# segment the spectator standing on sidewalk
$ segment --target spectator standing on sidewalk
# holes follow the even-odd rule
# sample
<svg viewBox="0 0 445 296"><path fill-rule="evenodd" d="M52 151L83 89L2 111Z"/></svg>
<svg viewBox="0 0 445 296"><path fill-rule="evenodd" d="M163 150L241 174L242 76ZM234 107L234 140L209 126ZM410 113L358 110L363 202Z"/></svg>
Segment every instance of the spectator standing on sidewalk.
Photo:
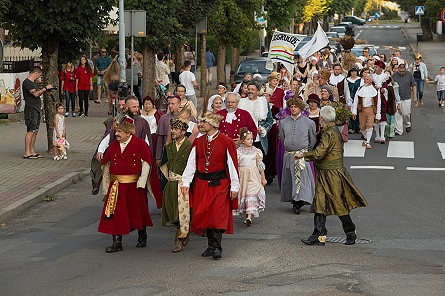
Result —
<svg viewBox="0 0 445 296"><path fill-rule="evenodd" d="M105 72L106 69L110 66L111 62L111 60L107 53L107 50L103 47L100 52L100 56L96 59L96 62L95 62L98 73L97 80L97 93L98 95L97 100L93 101L99 105L101 102L102 87L102 83ZM107 85L105 85L106 100L107 98L108 100L108 94Z"/></svg>
<svg viewBox="0 0 445 296"><path fill-rule="evenodd" d="M424 104L423 101L423 93L424 89L425 81L428 81L428 71L426 65L422 61L421 55L420 54L416 56L416 58L415 62L410 65L410 71L413 75L416 84L417 96L421 106L425 105ZM416 108L418 106L417 101L415 104Z"/></svg>
<svg viewBox="0 0 445 296"><path fill-rule="evenodd" d="M64 144L66 136L66 127L63 114L64 113L64 109L62 103L57 103L56 106L56 113L54 117L54 121L53 142L53 152L54 160L68 159L67 158L66 154L67 153L63 154Z"/></svg>
<svg viewBox="0 0 445 296"><path fill-rule="evenodd" d="M88 117L89 98L89 94L93 89L93 85L92 81L93 75L93 71L89 64L85 55L80 58L80 63L75 72L76 80L76 86L77 94L79 98L79 104L80 110L79 117Z"/></svg>
<svg viewBox="0 0 445 296"><path fill-rule="evenodd" d="M76 115L75 111L76 95L76 79L74 71L74 66L69 60L65 66L65 67L61 74L62 80L61 94L65 93L66 107L65 113L65 117L69 117L70 104L71 106L72 116L75 117Z"/></svg>
<svg viewBox="0 0 445 296"><path fill-rule="evenodd" d="M445 67L442 67L441 66L439 75L436 75L434 81L429 81L429 83L437 83L437 95L439 103L439 107L442 108L444 107L445 95Z"/></svg>
<svg viewBox="0 0 445 296"><path fill-rule="evenodd" d="M187 100L191 101L194 105L196 108L197 106L197 99L195 91L195 88L199 90L199 86L196 80L195 74L191 72L191 62L189 61L185 61L184 64L184 70L179 76L179 82L186 87L186 91L185 96Z"/></svg>
<svg viewBox="0 0 445 296"><path fill-rule="evenodd" d="M159 83L164 85L167 89L168 90L169 88L170 80L168 75L170 74L170 69L168 65L166 63L168 62L166 58L168 57L162 52L157 53L156 70L156 79Z"/></svg>
<svg viewBox="0 0 445 296"><path fill-rule="evenodd" d="M211 85L212 77L211 69L214 65L215 63L215 59L214 54L210 51L210 47L207 47L206 50L206 81L208 85Z"/></svg>
<svg viewBox="0 0 445 296"><path fill-rule="evenodd" d="M409 133L411 130L411 92L413 97L414 103L417 103L417 97L416 84L413 75L409 72L406 71L406 67L403 63L398 66L398 71L394 73L392 77L395 82L399 85L399 92L401 101L396 108L401 111L402 115L398 111L396 114L396 120L395 125L396 133L400 135L403 133L403 128L406 128L406 132Z"/></svg>
<svg viewBox="0 0 445 296"><path fill-rule="evenodd" d="M186 45L186 49L184 53L184 60L190 62L191 67L190 71L193 73L195 73L195 52L192 51L190 46L188 45Z"/></svg>
<svg viewBox="0 0 445 296"><path fill-rule="evenodd" d="M35 152L35 147L36 137L39 129L41 116L41 100L40 96L46 91L54 87L50 84L43 88L39 90L37 85L36 80L40 78L42 74L42 71L40 67L34 67L30 72L29 76L24 80L22 84L23 94L25 102L24 114L25 118L25 124L27 128L27 132L25 138L25 153L23 158L28 159L35 159L43 157Z"/></svg>

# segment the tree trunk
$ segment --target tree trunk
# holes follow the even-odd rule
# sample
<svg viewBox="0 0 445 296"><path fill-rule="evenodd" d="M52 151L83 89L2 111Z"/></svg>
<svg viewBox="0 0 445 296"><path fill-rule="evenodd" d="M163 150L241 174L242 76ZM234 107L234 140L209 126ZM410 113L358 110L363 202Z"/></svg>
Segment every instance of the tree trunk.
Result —
<svg viewBox="0 0 445 296"><path fill-rule="evenodd" d="M234 82L234 78L237 67L239 63L240 52L240 48L231 46L231 63L230 80L230 84L233 84Z"/></svg>
<svg viewBox="0 0 445 296"><path fill-rule="evenodd" d="M324 15L323 18L323 25L322 27L325 32L329 32L329 15Z"/></svg>
<svg viewBox="0 0 445 296"><path fill-rule="evenodd" d="M218 42L218 47L217 66L217 83L226 81L225 69L226 59L226 46L220 39Z"/></svg>
<svg viewBox="0 0 445 296"><path fill-rule="evenodd" d="M207 48L206 39L206 35L208 34L204 33L204 32L200 34L201 49L200 50L200 95L203 99L203 111L207 110L208 96L207 76L206 69L205 61L206 59L206 46Z"/></svg>
<svg viewBox="0 0 445 296"><path fill-rule="evenodd" d="M423 35L423 41L429 41L433 40L432 30L431 28L431 24L429 20L425 18L421 18L421 27Z"/></svg>
<svg viewBox="0 0 445 296"><path fill-rule="evenodd" d="M42 46L42 60L43 70L42 81L44 86L51 84L54 86L58 86L58 78L57 74L58 64L59 39L57 35L53 35L53 36L47 43ZM54 127L55 105L56 102L59 102L59 91L54 91L50 92L44 92L43 102L45 119L46 125L47 137L47 141L48 151L52 151L53 147L53 133Z"/></svg>
<svg viewBox="0 0 445 296"><path fill-rule="evenodd" d="M148 95L155 99L156 95L155 87L156 73L156 67L155 54L155 50L147 45L144 45L142 52L143 56L143 70L142 89L142 93L143 91L142 98Z"/></svg>
<svg viewBox="0 0 445 296"><path fill-rule="evenodd" d="M181 44L177 46L175 63L177 75L180 73L181 69L183 69L184 65L184 48L183 44Z"/></svg>

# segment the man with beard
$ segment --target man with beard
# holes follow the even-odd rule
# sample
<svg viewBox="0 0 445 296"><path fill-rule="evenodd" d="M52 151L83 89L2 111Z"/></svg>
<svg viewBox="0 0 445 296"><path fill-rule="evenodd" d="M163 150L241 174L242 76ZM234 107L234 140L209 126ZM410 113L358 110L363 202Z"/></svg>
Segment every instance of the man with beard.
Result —
<svg viewBox="0 0 445 296"><path fill-rule="evenodd" d="M126 108L127 110L126 115L134 121L133 125L134 125L135 130L133 134L140 139L144 140L150 150L149 144L151 136L150 128L146 120L139 116L139 103L138 99L134 96L129 96L125 101ZM162 202L162 193L160 184L158 176L156 170L152 168L149 175L150 193L156 201L157 208L161 208ZM98 161L102 161L104 154L108 147L115 139L115 130L114 125L110 127L110 131L102 140L98 148L96 157ZM149 163L150 167L155 167L154 159L150 158L153 163ZM93 193L95 193L95 189L93 188Z"/></svg>
<svg viewBox="0 0 445 296"><path fill-rule="evenodd" d="M171 129L172 142L166 145L164 150L160 169L167 182L164 188L163 194L162 211L162 226L171 226L175 225L177 227L174 245L172 250L173 254L182 251L182 248L188 244L189 240L190 208L188 195L182 195L180 188L182 187L182 177L187 161L192 143L186 137L186 132L188 128L187 123L179 119L173 119L170 125Z"/></svg>
<svg viewBox="0 0 445 296"><path fill-rule="evenodd" d="M92 193L93 195L97 195L99 192L100 185L102 181L102 177L101 162L103 156L103 152L105 151L104 147L100 148L102 152L98 152L99 146L94 154L91 161L91 165L90 176L92 180L92 188L93 186ZM112 131L113 127L113 118L108 118L104 123L106 129L101 141L102 142L104 138L108 136L108 144L109 142L109 136ZM124 98L120 98L118 102L118 112L126 112L127 109ZM105 139L103 146L107 143ZM102 153L99 155L98 157L98 153Z"/></svg>
<svg viewBox="0 0 445 296"><path fill-rule="evenodd" d="M333 67L333 73L331 73L328 83L333 86L333 92L338 94L338 101L342 103L342 104L346 104L345 94L346 84L345 78L341 73L341 65L339 64L334 64Z"/></svg>
<svg viewBox="0 0 445 296"><path fill-rule="evenodd" d="M116 118L114 122L114 129L115 139L109 146L104 155L102 162L104 174L103 190L106 195L105 202L97 231L113 235L113 244L105 249L107 253L114 253L123 250L122 243L122 235L127 234L134 229L138 229L138 234L137 247L145 247L147 238L146 226L152 226L153 224L149 213L146 187L150 188L150 183L148 179L150 170L154 168L152 156L147 143L134 135L135 129L134 120L127 115L120 113Z"/></svg>
<svg viewBox="0 0 445 296"><path fill-rule="evenodd" d="M191 190L191 203L193 210L193 216L190 230L201 235L205 232L208 240L208 247L202 254L203 257L213 257L215 260L221 258L222 252L221 241L223 232L233 234L233 223L232 210L237 208L239 185L237 152L234 142L224 134L218 131L218 127L220 123L221 119L220 115L208 112L203 115L200 124L200 129L205 135L196 139L193 143L186 167L182 176L183 187L180 189L185 197L189 192L190 185L194 178L194 185Z"/></svg>
<svg viewBox="0 0 445 296"><path fill-rule="evenodd" d="M228 92L225 97L226 103L226 109L218 111L218 114L222 116L222 120L219 126L219 131L223 133L236 142L240 141L239 140L239 132L241 128L246 127L252 132L254 139L257 134L257 128L250 114L246 111L238 108L239 102L241 98L239 94L234 92Z"/></svg>
<svg viewBox="0 0 445 296"><path fill-rule="evenodd" d="M155 147L155 153L156 165L160 166L163 150L165 146L167 141L167 137L170 129L170 123L172 119L176 118L179 114L180 109L181 105L181 98L174 96L170 96L168 99L169 106L168 104L169 113L165 114L160 118L157 129L157 133L158 137L157 142L157 147Z"/></svg>

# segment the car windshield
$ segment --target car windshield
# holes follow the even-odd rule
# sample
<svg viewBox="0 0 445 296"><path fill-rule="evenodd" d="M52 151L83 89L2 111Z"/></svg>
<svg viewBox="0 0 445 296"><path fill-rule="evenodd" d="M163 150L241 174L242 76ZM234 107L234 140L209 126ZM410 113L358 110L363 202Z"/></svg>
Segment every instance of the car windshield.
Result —
<svg viewBox="0 0 445 296"><path fill-rule="evenodd" d="M342 33L346 32L346 28L344 27L335 27L331 28L331 31L335 32Z"/></svg>
<svg viewBox="0 0 445 296"><path fill-rule="evenodd" d="M338 33L336 32L327 32L326 34L328 38L330 38L328 37L334 38L338 37Z"/></svg>
<svg viewBox="0 0 445 296"><path fill-rule="evenodd" d="M357 57L359 56L363 56L363 48L352 48L351 50L353 54ZM369 50L369 55L372 56L377 55L377 52L375 48L370 47Z"/></svg>
<svg viewBox="0 0 445 296"><path fill-rule="evenodd" d="M238 74L253 73L257 73L264 74L271 73L269 72L271 71L266 69L266 61L245 61L240 64L240 65L237 72Z"/></svg>

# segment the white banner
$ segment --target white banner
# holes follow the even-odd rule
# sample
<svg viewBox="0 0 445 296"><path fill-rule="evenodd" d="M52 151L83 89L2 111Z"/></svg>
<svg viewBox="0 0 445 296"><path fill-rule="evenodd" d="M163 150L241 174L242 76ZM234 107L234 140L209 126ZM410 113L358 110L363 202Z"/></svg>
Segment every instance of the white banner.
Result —
<svg viewBox="0 0 445 296"><path fill-rule="evenodd" d="M284 65L291 75L293 75L294 69L294 51L297 46L300 42L305 36L304 35L292 34L276 31L275 31L272 38L269 48L269 58L274 62L280 62Z"/></svg>
<svg viewBox="0 0 445 296"><path fill-rule="evenodd" d="M328 45L329 41L327 37L320 24L318 22L318 26L316 31L311 40L300 49L299 52L300 55L304 60L318 51L322 49Z"/></svg>

